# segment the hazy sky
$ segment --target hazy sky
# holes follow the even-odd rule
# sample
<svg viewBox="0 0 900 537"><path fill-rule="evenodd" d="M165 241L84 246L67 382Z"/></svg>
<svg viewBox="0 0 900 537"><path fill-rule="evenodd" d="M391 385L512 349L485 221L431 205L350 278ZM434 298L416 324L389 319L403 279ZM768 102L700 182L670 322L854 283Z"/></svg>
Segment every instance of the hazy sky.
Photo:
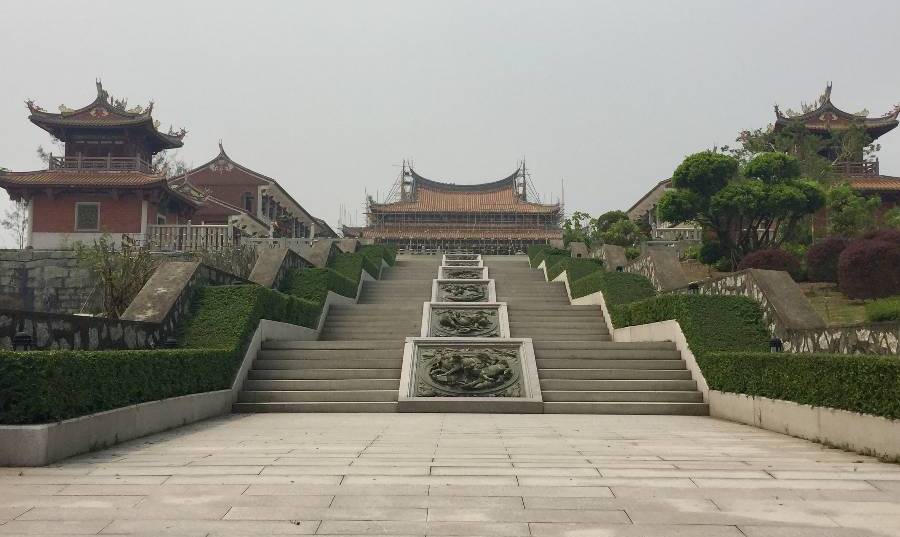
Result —
<svg viewBox="0 0 900 537"><path fill-rule="evenodd" d="M685 154L731 142L742 128L762 127L773 121L773 103L794 108L817 97L831 79L835 104L851 112L865 108L880 116L900 100L900 2L762 1L465 1L177 2L20 1L0 2L0 165L17 171L41 168L34 149L50 137L27 121L26 97L54 112L59 104L82 107L95 97L94 79L100 77L110 93L140 105L155 100L154 114L162 123L189 130L180 157L198 166L215 155L220 137L232 159L279 180L308 210L336 226L341 203L361 215L365 191L384 195L397 176L399 162L410 157L421 175L466 184L505 177L524 155L537 189L547 202L559 196L564 179L566 209L594 213L627 207L659 180L667 177ZM900 131L882 137L882 173L900 175ZM0 189L0 211L9 205Z"/></svg>

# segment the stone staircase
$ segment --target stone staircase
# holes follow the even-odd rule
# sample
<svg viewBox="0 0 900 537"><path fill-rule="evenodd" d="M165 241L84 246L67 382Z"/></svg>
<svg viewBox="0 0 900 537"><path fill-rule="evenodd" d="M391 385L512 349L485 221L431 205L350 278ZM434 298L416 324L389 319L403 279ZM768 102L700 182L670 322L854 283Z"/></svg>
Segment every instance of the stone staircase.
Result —
<svg viewBox="0 0 900 537"><path fill-rule="evenodd" d="M418 336L420 332L423 302L430 300L432 279L436 278L440 256L400 256L393 267L384 269L381 280L364 282L358 304L330 307L319 341L273 341L264 343L234 406L235 412L392 412L396 411L404 341L407 336Z"/></svg>
<svg viewBox="0 0 900 537"><path fill-rule="evenodd" d="M563 283L546 282L542 271L531 269L526 256L484 256L484 264L490 267L490 277L496 280L498 302L508 302L511 337L529 337L533 340L543 397L545 413L648 414L704 415L709 412L673 342L625 343L612 342L599 306L571 306Z"/></svg>

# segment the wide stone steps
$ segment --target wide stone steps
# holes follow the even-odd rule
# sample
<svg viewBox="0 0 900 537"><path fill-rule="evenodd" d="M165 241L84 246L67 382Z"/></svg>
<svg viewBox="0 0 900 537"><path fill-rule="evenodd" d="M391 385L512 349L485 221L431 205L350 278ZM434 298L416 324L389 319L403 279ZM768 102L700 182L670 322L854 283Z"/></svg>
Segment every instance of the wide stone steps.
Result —
<svg viewBox="0 0 900 537"><path fill-rule="evenodd" d="M664 370L681 369L685 367L684 362L680 360L650 359L597 359L559 358L542 358L538 355L536 360L539 371L544 368L553 369L631 369L636 370L649 369Z"/></svg>
<svg viewBox="0 0 900 537"><path fill-rule="evenodd" d="M233 412L244 413L262 413L269 412L292 413L333 413L396 412L397 403L393 401L381 401L359 402L354 401L332 402L318 402L274 402L234 403Z"/></svg>
<svg viewBox="0 0 900 537"><path fill-rule="evenodd" d="M252 390L244 390L239 394L238 403L295 402L343 402L347 401L362 402L397 401L398 397L399 380L397 385L391 389L372 390L364 389L354 389L346 390L330 389L321 391L305 390Z"/></svg>
<svg viewBox="0 0 900 537"><path fill-rule="evenodd" d="M569 391L543 390L543 401L548 402L669 402L692 403L702 403L702 394L694 390L672 391L655 390L649 391Z"/></svg>
<svg viewBox="0 0 900 537"><path fill-rule="evenodd" d="M401 369L378 369L374 368L370 369L357 368L345 369L324 369L297 369L275 370L251 370L248 376L249 380L350 380L373 379L379 380L400 378Z"/></svg>
<svg viewBox="0 0 900 537"><path fill-rule="evenodd" d="M306 369L399 369L402 365L402 356L398 354L397 358L333 358L325 360L303 359L257 359L253 367L260 370L283 370Z"/></svg>
<svg viewBox="0 0 900 537"><path fill-rule="evenodd" d="M545 368L540 373L541 379L582 380L691 380L690 370L682 369L667 370L663 369L553 369Z"/></svg>
<svg viewBox="0 0 900 537"><path fill-rule="evenodd" d="M708 405L704 403L654 402L557 402L552 401L544 403L544 412L562 414L608 414L631 415L709 415Z"/></svg>

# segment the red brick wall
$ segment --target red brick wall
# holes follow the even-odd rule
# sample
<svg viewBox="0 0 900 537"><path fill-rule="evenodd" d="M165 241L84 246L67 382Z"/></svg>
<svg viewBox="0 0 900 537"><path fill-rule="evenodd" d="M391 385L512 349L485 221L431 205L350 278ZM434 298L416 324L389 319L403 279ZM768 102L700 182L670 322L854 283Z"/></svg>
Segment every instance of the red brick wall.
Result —
<svg viewBox="0 0 900 537"><path fill-rule="evenodd" d="M75 232L75 202L100 202L100 232L115 233L141 233L141 208L142 200L136 196L122 196L117 199L97 194L60 194L51 199L46 196L35 196L34 201L34 213L33 232L46 232L69 233ZM153 214L153 223L155 223L155 208Z"/></svg>

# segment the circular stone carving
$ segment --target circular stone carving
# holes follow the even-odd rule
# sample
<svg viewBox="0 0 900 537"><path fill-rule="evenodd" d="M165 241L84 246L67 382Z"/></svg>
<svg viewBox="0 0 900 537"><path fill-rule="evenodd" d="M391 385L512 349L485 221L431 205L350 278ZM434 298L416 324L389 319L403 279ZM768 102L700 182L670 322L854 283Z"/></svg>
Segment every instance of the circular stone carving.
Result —
<svg viewBox="0 0 900 537"><path fill-rule="evenodd" d="M482 275L482 270L464 269L448 269L450 270L445 270L445 274L448 279L480 279Z"/></svg>
<svg viewBox="0 0 900 537"><path fill-rule="evenodd" d="M487 284L474 284L450 283L448 284L440 284L439 291L439 298L442 301L459 302L478 302L487 301L488 295Z"/></svg>
<svg viewBox="0 0 900 537"><path fill-rule="evenodd" d="M519 381L520 376L517 350L505 348L479 348L439 347L425 349L420 353L419 376L421 383L417 395L424 396L471 396L514 397L520 395Z"/></svg>
<svg viewBox="0 0 900 537"><path fill-rule="evenodd" d="M440 309L432 311L431 335L438 337L499 337L499 317L497 309L476 309L466 308L464 309Z"/></svg>

